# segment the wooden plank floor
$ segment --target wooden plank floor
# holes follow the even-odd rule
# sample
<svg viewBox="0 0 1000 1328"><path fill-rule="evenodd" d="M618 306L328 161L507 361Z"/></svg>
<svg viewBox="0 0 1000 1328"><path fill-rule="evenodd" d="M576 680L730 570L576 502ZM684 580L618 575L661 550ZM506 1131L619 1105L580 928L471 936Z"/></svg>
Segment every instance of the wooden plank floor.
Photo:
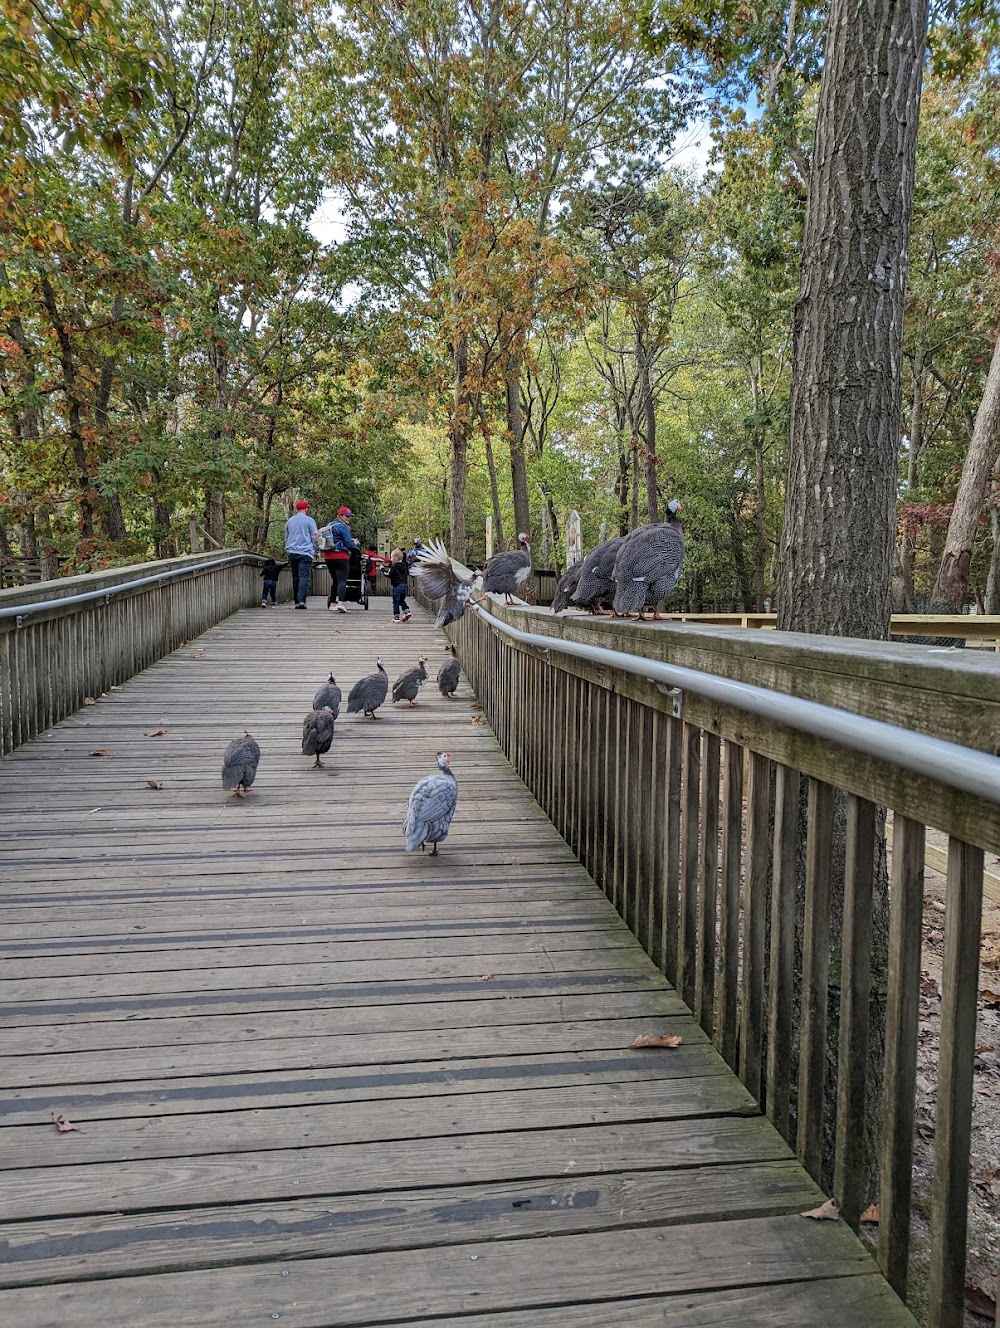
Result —
<svg viewBox="0 0 1000 1328"><path fill-rule="evenodd" d="M345 690L383 654L391 679L426 651L436 672L444 640L421 611L397 627L383 598L346 616L285 608L242 612L0 763L3 902L0 1322L23 1328L239 1328L278 1321L286 1328L405 1324L505 1328L804 1325L914 1325L845 1226L801 1218L821 1197L514 775L464 692L449 702L429 683L417 708L384 708L377 722L343 715L323 771L298 754L300 721L331 666ZM408 790L447 748L461 789L454 828L438 859L403 853L401 823ZM263 748L257 784L243 802L223 795L219 774L224 744L248 728ZM641 1032L682 1033L676 1052L628 1052L628 1043ZM80 1128L59 1134L51 1115L61 1113Z"/></svg>

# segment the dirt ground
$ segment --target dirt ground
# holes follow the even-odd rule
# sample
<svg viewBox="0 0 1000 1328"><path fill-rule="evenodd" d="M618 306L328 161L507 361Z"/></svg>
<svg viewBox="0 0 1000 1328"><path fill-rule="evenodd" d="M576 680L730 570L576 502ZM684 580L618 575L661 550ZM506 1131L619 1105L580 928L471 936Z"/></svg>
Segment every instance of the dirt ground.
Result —
<svg viewBox="0 0 1000 1328"><path fill-rule="evenodd" d="M969 1255L967 1275L967 1324L976 1328L996 1323L997 1280L1000 1275L1000 904L984 902L979 989L984 994L979 1001L969 1204ZM925 878L920 1027L918 1048L917 1115L914 1166L914 1238L910 1264L914 1311L919 1315L921 1287L929 1249L929 1227L940 1019L940 996L945 910L945 880L942 874L927 868ZM988 871L1000 876L1000 859L988 853L985 865ZM929 841L946 848L945 837L929 835Z"/></svg>

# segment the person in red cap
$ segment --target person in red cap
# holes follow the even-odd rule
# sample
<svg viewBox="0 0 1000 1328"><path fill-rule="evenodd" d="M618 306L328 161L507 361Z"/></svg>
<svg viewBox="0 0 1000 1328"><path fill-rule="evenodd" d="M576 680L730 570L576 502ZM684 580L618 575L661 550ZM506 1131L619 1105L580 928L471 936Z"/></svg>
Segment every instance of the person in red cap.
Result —
<svg viewBox="0 0 1000 1328"><path fill-rule="evenodd" d="M298 499L295 514L286 522L285 548L290 566L296 609L305 610L312 563L319 539L316 523L308 513L309 504L305 499Z"/></svg>
<svg viewBox="0 0 1000 1328"><path fill-rule="evenodd" d="M350 529L350 521L352 514L348 507L338 508L337 518L327 527L333 548L324 550L323 555L331 576L331 587L327 606L329 610L344 613L348 612L345 601L351 550L360 551L360 546L353 536Z"/></svg>

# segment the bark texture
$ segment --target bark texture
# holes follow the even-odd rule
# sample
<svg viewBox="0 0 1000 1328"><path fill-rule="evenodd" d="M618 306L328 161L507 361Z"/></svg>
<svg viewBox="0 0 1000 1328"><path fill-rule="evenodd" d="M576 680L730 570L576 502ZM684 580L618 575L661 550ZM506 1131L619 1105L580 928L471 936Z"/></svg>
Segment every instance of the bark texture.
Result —
<svg viewBox="0 0 1000 1328"><path fill-rule="evenodd" d="M812 164L798 299L795 311L789 461L778 605L779 628L880 639L888 636L901 392L903 311L922 69L927 33L927 0L832 0Z"/></svg>
<svg viewBox="0 0 1000 1328"><path fill-rule="evenodd" d="M945 542L945 547L932 598L932 611L960 611L969 590L969 575L974 541L982 516L987 492L1000 452L1000 337L998 337L993 353L984 393L976 416L970 447L965 459Z"/></svg>

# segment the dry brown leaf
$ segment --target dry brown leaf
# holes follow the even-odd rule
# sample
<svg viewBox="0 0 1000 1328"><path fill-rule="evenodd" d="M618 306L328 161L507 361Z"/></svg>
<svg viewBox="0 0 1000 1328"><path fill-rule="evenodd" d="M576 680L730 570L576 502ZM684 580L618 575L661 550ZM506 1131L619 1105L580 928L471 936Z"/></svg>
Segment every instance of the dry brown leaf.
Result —
<svg viewBox="0 0 1000 1328"><path fill-rule="evenodd" d="M165 735L164 734L168 731L164 728L159 728L153 731L152 731L145 736L153 737Z"/></svg>
<svg viewBox="0 0 1000 1328"><path fill-rule="evenodd" d="M193 659L202 659L206 657L206 651L197 651L192 654L190 658Z"/></svg>
<svg viewBox="0 0 1000 1328"><path fill-rule="evenodd" d="M478 980L482 982L490 981L494 979L494 974L488 973L480 976Z"/></svg>
<svg viewBox="0 0 1000 1328"><path fill-rule="evenodd" d="M986 1005L990 1007L1000 1007L1000 993L989 988L979 991L979 999Z"/></svg>
<svg viewBox="0 0 1000 1328"><path fill-rule="evenodd" d="M478 710L482 710L482 703L477 700L470 703L470 709Z"/></svg>
<svg viewBox="0 0 1000 1328"><path fill-rule="evenodd" d="M826 1200L823 1204L816 1208L802 1213L801 1216L818 1220L829 1220L833 1221L838 1220L840 1216L837 1204L832 1200Z"/></svg>
<svg viewBox="0 0 1000 1328"><path fill-rule="evenodd" d="M472 716L470 723L473 725L484 725L485 721L484 717L482 715Z"/></svg>
<svg viewBox="0 0 1000 1328"><path fill-rule="evenodd" d="M669 1034L660 1035L652 1034L643 1034L636 1037L629 1045L628 1049L675 1048L682 1044L683 1040L682 1036Z"/></svg>
<svg viewBox="0 0 1000 1328"><path fill-rule="evenodd" d="M79 1127L74 1124L61 1114L54 1113L54 1111L50 1113L52 1121L58 1132L62 1133L69 1132L79 1132Z"/></svg>
<svg viewBox="0 0 1000 1328"><path fill-rule="evenodd" d="M880 1210L878 1204L870 1204L861 1215L859 1220L861 1224L876 1225L880 1222Z"/></svg>
<svg viewBox="0 0 1000 1328"><path fill-rule="evenodd" d="M97 748L93 749L89 752L89 755L94 757L101 756L105 756L109 754L106 749Z"/></svg>
<svg viewBox="0 0 1000 1328"><path fill-rule="evenodd" d="M146 785L152 789L161 789L163 785L162 786L162 782L154 779L148 779Z"/></svg>
<svg viewBox="0 0 1000 1328"><path fill-rule="evenodd" d="M83 705L86 706L92 706L96 704L96 702L94 698L88 696L84 698Z"/></svg>

